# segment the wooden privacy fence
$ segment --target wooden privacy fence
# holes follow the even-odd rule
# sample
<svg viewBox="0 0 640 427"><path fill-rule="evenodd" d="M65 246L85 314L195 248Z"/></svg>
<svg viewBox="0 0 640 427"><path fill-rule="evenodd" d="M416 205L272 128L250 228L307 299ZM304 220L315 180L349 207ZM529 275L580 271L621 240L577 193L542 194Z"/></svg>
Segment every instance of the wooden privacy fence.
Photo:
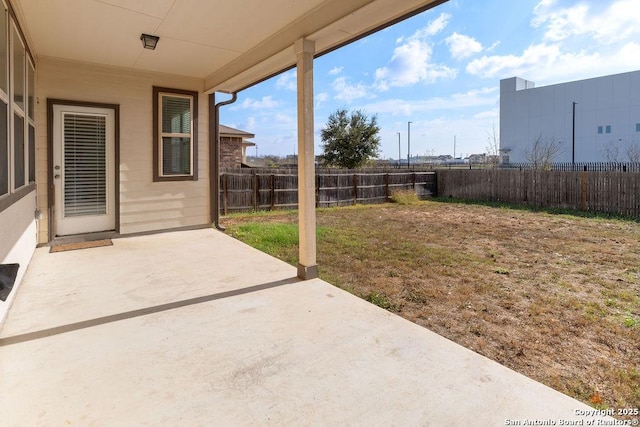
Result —
<svg viewBox="0 0 640 427"><path fill-rule="evenodd" d="M553 163L544 168L542 168L554 171L577 171L620 172L640 172L640 162L580 162L574 163L566 162L564 163ZM500 168L507 169L535 169L531 163L510 163L508 164L500 165Z"/></svg>
<svg viewBox="0 0 640 427"><path fill-rule="evenodd" d="M393 191L404 189L414 189L422 199L436 194L435 172L415 171L375 171L322 169L316 171L316 207L323 207L346 206L346 205L382 203L389 201ZM298 200L298 179L296 170L238 169L226 169L220 175L220 203L223 215L233 212L297 208Z"/></svg>
<svg viewBox="0 0 640 427"><path fill-rule="evenodd" d="M611 171L605 172L579 171L575 172L532 170L512 170L497 169L493 170L437 170L438 196L473 200L494 201L548 208L573 209L636 216L640 215L640 173Z"/></svg>

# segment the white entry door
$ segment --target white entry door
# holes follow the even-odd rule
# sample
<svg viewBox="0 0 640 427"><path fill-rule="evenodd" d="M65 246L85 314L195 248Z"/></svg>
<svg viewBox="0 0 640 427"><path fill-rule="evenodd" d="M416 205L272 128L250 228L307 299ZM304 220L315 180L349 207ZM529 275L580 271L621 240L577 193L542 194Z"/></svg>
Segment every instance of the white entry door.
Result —
<svg viewBox="0 0 640 427"><path fill-rule="evenodd" d="M63 105L53 105L53 180L55 191L54 203L55 215L54 234L60 236L111 230L115 230L115 113L113 109Z"/></svg>

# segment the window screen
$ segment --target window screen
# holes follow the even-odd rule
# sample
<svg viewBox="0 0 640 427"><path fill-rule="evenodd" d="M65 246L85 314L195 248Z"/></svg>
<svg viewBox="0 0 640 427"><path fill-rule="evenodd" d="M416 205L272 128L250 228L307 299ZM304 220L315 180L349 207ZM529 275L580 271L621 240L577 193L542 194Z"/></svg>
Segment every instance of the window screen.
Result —
<svg viewBox="0 0 640 427"><path fill-rule="evenodd" d="M24 119L17 114L14 114L14 188L19 188L25 184L25 160L24 123Z"/></svg>
<svg viewBox="0 0 640 427"><path fill-rule="evenodd" d="M153 124L153 145L154 149L153 180L157 181L197 180L198 148L197 134L198 118L198 92L186 90L159 87L153 86L153 107L154 111Z"/></svg>
<svg viewBox="0 0 640 427"><path fill-rule="evenodd" d="M6 95L8 92L8 51L7 49L8 45L7 34L8 20L7 16L8 16L6 8L2 7L0 9L0 80L0 88Z"/></svg>
<svg viewBox="0 0 640 427"><path fill-rule="evenodd" d="M13 58L13 71L14 69L13 79L14 101L17 106L24 111L25 105L25 55L26 57L25 49L21 42L20 37L16 29L14 27L13 34L13 47L14 51Z"/></svg>
<svg viewBox="0 0 640 427"><path fill-rule="evenodd" d="M167 95L162 95L162 103L161 107L162 115L162 175L190 175L192 164L191 123L191 108L192 98L188 97Z"/></svg>
<svg viewBox="0 0 640 427"><path fill-rule="evenodd" d="M28 130L28 137L29 151L28 149L29 160L28 165L29 163L29 182L35 182L35 127L29 123Z"/></svg>
<svg viewBox="0 0 640 427"><path fill-rule="evenodd" d="M7 104L0 101L0 196L9 193L9 167L8 148L9 150L7 127Z"/></svg>

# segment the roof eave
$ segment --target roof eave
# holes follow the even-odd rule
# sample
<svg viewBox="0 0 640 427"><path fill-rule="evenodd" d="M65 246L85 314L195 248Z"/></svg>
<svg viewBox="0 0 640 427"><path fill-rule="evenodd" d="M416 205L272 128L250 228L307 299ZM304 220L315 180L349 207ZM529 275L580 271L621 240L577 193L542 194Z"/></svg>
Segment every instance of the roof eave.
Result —
<svg viewBox="0 0 640 427"><path fill-rule="evenodd" d="M316 46L315 58L321 56L401 21L444 3L449 0L412 0L400 2L396 0L351 0L347 2L337 0L323 4L324 11L315 11L300 19L216 72L205 78L205 91L209 93L215 92L234 93L245 89L295 67L296 59L293 45L297 39L306 38L315 42ZM357 31L351 32L344 30L357 21L359 27ZM310 16L317 17L319 13L324 20L310 20ZM395 5L395 13L388 13L388 9ZM381 21L378 17L384 17Z"/></svg>

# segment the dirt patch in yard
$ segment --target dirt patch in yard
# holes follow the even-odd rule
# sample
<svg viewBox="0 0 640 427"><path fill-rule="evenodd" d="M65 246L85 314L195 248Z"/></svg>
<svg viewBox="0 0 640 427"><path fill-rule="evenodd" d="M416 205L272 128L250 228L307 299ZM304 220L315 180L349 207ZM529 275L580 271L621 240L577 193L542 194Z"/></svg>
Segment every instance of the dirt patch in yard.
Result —
<svg viewBox="0 0 640 427"><path fill-rule="evenodd" d="M465 204L427 202L413 206L389 205L319 210L318 223L324 232L318 242L318 260L321 276L326 280L536 380L598 408L619 408L640 407L640 224L634 221L588 218ZM297 217L289 212L268 216L251 215L223 219L232 236L247 222L274 222L295 223ZM294 245L278 255L294 264L297 257L297 249Z"/></svg>

